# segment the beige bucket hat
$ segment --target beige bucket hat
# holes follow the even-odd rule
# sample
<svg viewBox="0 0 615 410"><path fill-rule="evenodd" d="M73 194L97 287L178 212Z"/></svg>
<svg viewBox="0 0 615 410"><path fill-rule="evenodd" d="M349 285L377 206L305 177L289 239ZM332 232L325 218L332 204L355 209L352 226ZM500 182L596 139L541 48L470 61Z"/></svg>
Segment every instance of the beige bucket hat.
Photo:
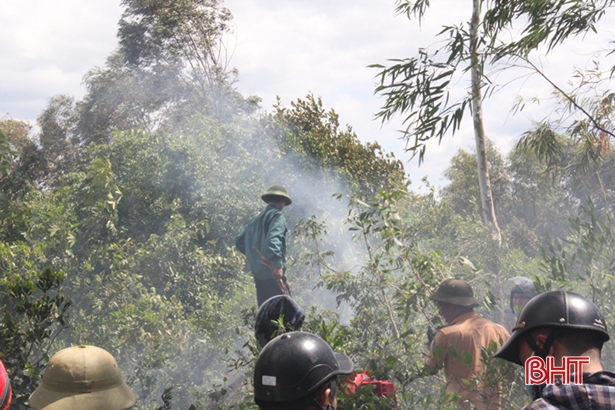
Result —
<svg viewBox="0 0 615 410"><path fill-rule="evenodd" d="M269 198L272 196L284 197L286 206L292 204L292 199L291 199L287 190L284 186L280 185L271 185L267 190L261 197L263 201L268 202Z"/></svg>
<svg viewBox="0 0 615 410"><path fill-rule="evenodd" d="M105 350L94 346L85 346L81 345L64 349L56 353L48 363L42 378L42 382L30 396L29 403L32 409L39 410L65 410L69 409L90 410L123 410L128 409L136 403L136 395L123 381L119 367L113 356Z"/></svg>

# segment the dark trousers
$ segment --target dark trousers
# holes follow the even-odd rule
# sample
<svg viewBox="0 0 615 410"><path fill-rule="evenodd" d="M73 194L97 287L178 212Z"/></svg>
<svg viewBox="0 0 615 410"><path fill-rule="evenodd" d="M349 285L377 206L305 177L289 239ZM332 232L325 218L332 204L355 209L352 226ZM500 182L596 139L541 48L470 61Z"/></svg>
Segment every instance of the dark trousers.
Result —
<svg viewBox="0 0 615 410"><path fill-rule="evenodd" d="M268 299L274 296L283 295L284 294L277 281L273 279L265 279L265 280L254 278L257 294L257 302L259 307ZM287 280L285 276L283 276L282 279L290 294L290 289L288 285Z"/></svg>

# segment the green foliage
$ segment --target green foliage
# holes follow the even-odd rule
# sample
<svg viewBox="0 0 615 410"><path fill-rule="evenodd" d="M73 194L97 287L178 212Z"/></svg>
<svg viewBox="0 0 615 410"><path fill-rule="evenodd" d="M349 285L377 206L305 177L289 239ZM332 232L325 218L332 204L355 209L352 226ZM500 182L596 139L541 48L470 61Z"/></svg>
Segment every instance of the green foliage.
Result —
<svg viewBox="0 0 615 410"><path fill-rule="evenodd" d="M229 30L229 22L232 17L228 9L220 7L218 1L189 0L176 2L172 4L161 1L124 0L122 3L126 8L119 25L119 33L121 49L129 64L137 66L148 66L160 61L170 63L184 59L192 53L197 53L194 58L200 56L203 60L214 59L216 55L208 55L216 46L222 35Z"/></svg>
<svg viewBox="0 0 615 410"><path fill-rule="evenodd" d="M419 156L419 165L424 159L427 140L436 139L440 142L444 136L456 133L467 110L471 110L473 118L479 185L479 211L484 222L493 229L493 236L501 243L501 233L494 208L482 111L483 98L500 87L491 80L489 71L506 71L523 66L544 79L561 96L563 109L560 121L551 124L549 119L543 121L537 128L544 141L540 144L541 156L547 148L551 149L550 157L557 155L552 132L544 132L546 128L555 128L563 123L568 123L568 130L580 141L579 146L583 147L579 165L584 168L608 150L609 138L615 137L610 119L613 95L608 89L598 92L598 98L592 95L593 102L587 103L581 98L588 92L593 94L604 73L598 70L587 79L581 74L580 86L568 93L547 76L530 58L529 54L546 43L548 51L568 38L597 30L595 25L613 2L609 0L594 2L537 2L520 0L507 2L498 1L490 2L472 1L472 14L469 22L456 25L445 24L437 35L446 38L440 47L427 46L418 49L416 57L390 60L392 65L375 64L370 67L378 69L379 83L374 91L385 96L385 102L377 114L378 118L387 121L397 114L403 115L404 135L408 150ZM397 12L422 19L431 3L423 0L397 0ZM462 78L470 72L470 86L467 92L459 92L453 84L463 83ZM519 21L522 27L519 36L511 36L509 32L518 32ZM524 107L520 102L512 111L519 111Z"/></svg>
<svg viewBox="0 0 615 410"><path fill-rule="evenodd" d="M1 235L2 239L10 241L23 239L22 233L27 219L28 209L24 200L32 188L40 170L40 152L35 143L29 139L30 125L26 123L10 119L0 119L0 211Z"/></svg>
<svg viewBox="0 0 615 410"><path fill-rule="evenodd" d="M544 271L548 274L542 285L545 290L563 288L580 293L594 302L604 312L607 322L607 326L615 326L612 305L610 301L615 291L613 284L613 269L615 265L615 241L612 234L613 222L611 215L602 218L598 215L590 202L588 206L581 207L578 215L570 219L568 235L564 238L555 238L548 241L542 249ZM611 353L602 357L613 364L613 357Z"/></svg>
<svg viewBox="0 0 615 410"><path fill-rule="evenodd" d="M477 39L472 39L472 28L469 23L460 25L444 25L439 35L445 38L445 44L433 52L426 48L419 49L416 57L390 60L394 63L388 67L378 64L371 66L379 69L380 84L376 88L376 92L384 95L387 99L377 116L385 121L397 114L403 115L406 127L405 138L414 141L409 144L409 150L417 152L422 162L425 152L425 142L433 137L440 140L449 132L454 133L459 127L474 93L456 99L449 85L461 75L478 64L485 95L489 94L495 87L488 78L483 66L490 62L496 69L512 68L519 59L529 62L528 55L545 43L549 51L569 38L596 30L596 24L612 4L611 0L592 2L552 2L504 1L497 0L489 3L479 3L487 5ZM397 0L397 11L420 20L427 13L430 2L422 0ZM509 38L504 34L520 21L523 21L520 36ZM568 98L576 110L580 108L573 93ZM589 120L596 120L594 116L588 115ZM534 66L535 71L542 74L538 68Z"/></svg>
<svg viewBox="0 0 615 410"><path fill-rule="evenodd" d="M83 153L85 146L80 144L77 128L78 114L74 99L67 95L59 95L50 99L47 106L37 119L40 131L37 137L41 147L41 157L42 175L40 175L40 182L48 186L60 186L62 177L72 172L82 170L82 164L79 159Z"/></svg>
<svg viewBox="0 0 615 410"><path fill-rule="evenodd" d="M173 130L190 120L195 115L205 115L228 123L236 116L246 116L252 114L258 106L260 99L256 97L245 98L232 87L237 75L236 70L230 67L227 52L226 37L230 32L231 13L217 1L204 0L156 1L126 0L121 3L125 8L119 23L119 49L109 56L104 66L91 69L83 78L87 91L82 101L75 102L71 97L62 95L52 98L38 120L41 131L39 136L46 165L43 177L45 183L56 184L65 173L81 169L78 158L90 144L110 143L114 131L125 131L136 127L152 131L162 129Z"/></svg>
<svg viewBox="0 0 615 410"><path fill-rule="evenodd" d="M205 114L221 121L230 121L234 115L252 113L260 100L255 97L245 99L231 87L237 77L237 70L230 67L226 37L231 31L232 14L218 0L185 0L170 2L163 0L150 1L126 0L121 3L126 7L119 24L118 36L120 45L118 56L120 67L107 71L112 75L119 70L127 77L131 89L140 89L148 108L148 113L155 118L157 109L163 109L163 120L176 122L178 117L198 113ZM137 95L137 106L145 106L140 100Z"/></svg>
<svg viewBox="0 0 615 410"><path fill-rule="evenodd" d="M460 149L456 155L452 158L450 166L445 171L443 175L451 181L447 186L443 187L441 195L444 200L450 201L455 213L464 216L479 215L480 202L478 182L478 172L476 168L476 154ZM487 153L494 205L498 214L505 210L506 202L511 199L508 195L510 181L505 168L505 160L498 150L494 147L492 141L487 141ZM506 225L506 215L500 215L498 219L499 225Z"/></svg>
<svg viewBox="0 0 615 410"><path fill-rule="evenodd" d="M277 103L275 113L271 119L274 135L283 154L301 154L300 160L305 168L315 167L332 171L341 176L352 185L355 185L368 195L376 193L378 189L386 188L403 184L405 177L403 164L390 153L386 154L378 143L362 144L350 127L345 131L339 129L339 119L334 110L325 111L321 98L316 99L311 93L304 100L300 99L291 103L292 108L286 108Z"/></svg>
<svg viewBox="0 0 615 410"><path fill-rule="evenodd" d="M488 273L459 254L464 238L457 237L457 245L448 244L456 253L437 251L433 247L440 244L448 232L439 233L434 227L440 222L426 216L430 210L435 218L441 218L451 210L439 209L431 195L419 196L407 192L382 190L369 200L351 198L346 228L354 234L355 245L339 256L326 250L325 239L331 237L324 224L315 220L309 220L297 234L305 237L305 242L297 242L312 249L305 256L304 263L316 264L326 287L333 290L340 306L348 305L353 313L347 325L336 325L334 320L329 326L307 327L323 336L333 345L351 355L358 369L368 369L376 378L395 381L399 408L453 408L457 397L444 395L427 377L429 373L422 363L426 347L426 329L437 317L427 297L434 291L442 280L453 275L463 277L472 282L475 292L483 297L486 306L495 311L499 302L492 292L496 290L497 276ZM370 408L370 399L360 391L358 396L342 396L339 407ZM472 362L468 352L459 352L453 347L447 353L465 363ZM472 254L477 262L490 257L485 252L479 250ZM490 242L488 234L472 239L478 242ZM510 398L511 403L519 403L521 393L517 392ZM494 388L502 382L502 378L492 378ZM437 346L435 354L443 356L445 351ZM460 225L457 229L465 229L468 225ZM371 406L378 402L371 398Z"/></svg>
<svg viewBox="0 0 615 410"><path fill-rule="evenodd" d="M20 251L3 243L0 246L4 262L4 274L0 281L0 301L2 308L2 319L0 323L0 344L2 348L2 359L6 366L13 389L15 409L25 409L27 400L38 384L43 370L51 354L50 350L57 337L68 325L68 312L72 302L64 296L61 287L66 275L48 268L41 272L32 271L20 273L18 267L9 262L13 254Z"/></svg>
<svg viewBox="0 0 615 410"><path fill-rule="evenodd" d="M585 119L573 113L577 108L564 103L561 108L567 119L574 118L567 122L564 133L557 132L562 126L562 121L555 121L538 125L524 134L523 138L519 141L517 150L526 152L537 159L543 173L565 189L565 194L571 197L571 203L578 202L583 203L590 199L600 214L614 213L611 185L615 161L614 152L611 146L612 132L612 95L596 95L595 84L584 84L593 95L583 100L583 110L587 115ZM591 74L597 77L597 82L601 82L599 74ZM580 89L585 86L581 84L578 88Z"/></svg>
<svg viewBox="0 0 615 410"><path fill-rule="evenodd" d="M138 408L255 408L250 393L252 366L258 353L253 333L254 299L251 277L241 271L243 259L230 246L234 236L261 207L257 196L264 184L262 172L289 167L269 145L249 151L241 144L251 144L263 135L248 122L231 128L204 117L193 119L181 133L133 131L114 134L113 144L92 146L86 152L82 171L66 175L59 186L44 190L33 189L24 197L22 240L7 244L2 261L22 278L51 266L54 272L65 272L62 293L72 300L71 327L54 339L52 351L74 343L96 344L110 351L119 361L124 377L139 397ZM500 250L486 228L458 200L453 207L453 192L460 197L472 189L472 180L465 175L473 158L464 152L454 164L454 186L439 200L433 191L415 195L407 185L381 187L372 194L342 192L336 198L335 207L345 209L345 217L316 206L305 220L305 209L290 207L288 213L293 229L289 279L297 302L309 312L303 329L320 335L337 350L351 355L358 369L368 369L375 378L394 381L399 408L453 408L459 397L443 393L444 383L436 383L423 365L428 327L443 323L427 298L445 277L458 276L470 281L483 306L481 314L498 320L508 297L502 294L503 279L521 274L534 277L539 288L572 286L600 298L611 293L608 279L611 220L580 215L567 239L545 249L545 259L568 276L538 271L539 261L519 242L508 240ZM494 155L502 174L501 206L510 217L506 230L518 220L528 221L518 231L534 233L539 239L537 221L568 198L543 179L539 160L525 152L515 152L507 161ZM372 391L361 389L357 395L340 395L340 408L367 408L389 405L374 399ZM533 192L538 219L522 219L512 192ZM526 398L517 383L504 389L504 400L510 408L520 407ZM494 388L503 380L495 369L494 374L468 383L486 383ZM471 361L467 352L457 351L456 355L463 364ZM295 178L314 165L305 163L305 169L295 169Z"/></svg>
<svg viewBox="0 0 615 410"><path fill-rule="evenodd" d="M30 134L32 130L32 126L26 122L13 119L7 116L3 117L0 117L0 131L6 138L9 145L15 152L22 153L26 147L31 146Z"/></svg>
<svg viewBox="0 0 615 410"><path fill-rule="evenodd" d="M205 215L217 208L216 200L224 202L226 198L216 198L211 185L199 185L213 174L197 169L199 164L207 164L207 150L178 139L154 138L143 133L135 132L117 136L116 143L110 146L90 147L83 172L68 174L60 187L45 192L34 190L25 197L23 238L25 242L6 243L2 261L21 275L51 265L56 270L65 272L64 291L78 306L72 313L73 326L58 339L55 334L44 348L46 352L54 341L54 350L75 343L93 344L109 350L118 360L127 380L138 394L141 408L153 408L157 396L165 398L163 388L173 387L173 399L179 403L188 403L206 380L219 377L224 368L222 357L225 347L235 345L232 322L247 296L248 276L241 274L241 259L225 245L229 237L222 228L213 234ZM40 356L40 365L16 366L15 372L40 372L48 357ZM33 325L52 327L41 316L31 319ZM39 373L33 374L29 392L37 385ZM224 226L231 233L238 232L240 224ZM13 361L13 351L2 351ZM16 341L24 350L29 347L22 341ZM29 395L17 390L22 396L24 402ZM135 205L142 207L139 212L132 212ZM226 169L212 167L222 173L230 171ZM161 168L168 173L159 178ZM198 356L200 365L193 365Z"/></svg>
<svg viewBox="0 0 615 410"><path fill-rule="evenodd" d="M504 250L519 248L530 258L539 255L537 243L545 239L547 234L560 235L565 233L564 227L568 218L573 215L577 207L578 201L584 201L583 194L576 191L572 181L561 177L562 174L554 169L547 173L548 167L535 152L520 145L505 157L489 144L488 151L492 181L493 196L499 222L504 234ZM456 214L470 220L476 219L479 213L478 186L475 167L476 159L474 154L461 150L452 158L450 167L444 172L451 182L441 190L442 201L450 205ZM583 184L587 184L592 178L582 178ZM489 263L490 269L499 264Z"/></svg>
<svg viewBox="0 0 615 410"><path fill-rule="evenodd" d="M523 16L526 20L520 36L509 43L500 44L496 48L496 56L500 58L507 56L526 55L542 44L546 44L549 51L569 38L596 30L596 24L604 15L607 9L614 3L610 0L571 2L560 1L554 2L531 2L520 0L511 1L495 0L492 6L484 15L485 26L493 33L492 38L498 32Z"/></svg>
<svg viewBox="0 0 615 410"><path fill-rule="evenodd" d="M419 56L407 59L393 59L394 64L388 67L377 64L370 66L379 69L380 84L376 88L376 92L384 95L386 100L381 110L376 115L384 121L390 120L394 114L399 113L406 116L403 121L406 126L405 134L406 138L415 140L408 145L408 150L417 152L422 163L426 149L425 142L434 137L440 140L449 130L453 133L459 129L465 111L469 106L469 100L465 99L459 102L448 104L449 96L448 86L455 71L459 61L437 61L424 50L419 50ZM462 54L457 50L456 55Z"/></svg>

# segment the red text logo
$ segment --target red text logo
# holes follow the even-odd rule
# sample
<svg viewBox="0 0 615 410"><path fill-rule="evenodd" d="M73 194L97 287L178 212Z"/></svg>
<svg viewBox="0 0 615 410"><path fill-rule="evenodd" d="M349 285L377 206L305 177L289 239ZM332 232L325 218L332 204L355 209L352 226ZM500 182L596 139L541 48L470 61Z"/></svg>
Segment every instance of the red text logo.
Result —
<svg viewBox="0 0 615 410"><path fill-rule="evenodd" d="M532 356L525 361L525 384L529 385L554 384L556 378L559 378L563 384L570 384L570 376L574 372L574 384L582 384L582 378L583 366L590 363L589 357L583 356L562 357L561 366L555 366L553 356L547 356L546 361L541 358L536 356Z"/></svg>

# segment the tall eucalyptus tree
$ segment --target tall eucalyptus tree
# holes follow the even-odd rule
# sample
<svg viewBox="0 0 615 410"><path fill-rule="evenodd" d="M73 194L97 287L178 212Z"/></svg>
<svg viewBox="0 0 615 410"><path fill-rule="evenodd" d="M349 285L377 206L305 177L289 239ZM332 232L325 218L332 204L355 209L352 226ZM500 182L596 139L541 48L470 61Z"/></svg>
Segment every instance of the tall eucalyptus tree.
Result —
<svg viewBox="0 0 615 410"><path fill-rule="evenodd" d="M403 115L406 128L404 132L409 144L408 150L418 153L420 163L424 158L427 141L433 138L440 140L449 132L453 134L459 129L467 109L472 112L475 135L481 204L481 217L486 224L492 227L495 239L501 240L491 193L485 146L485 136L482 112L483 96L493 91L495 87L490 81L485 70L486 65L498 64L503 69L512 68L517 61L529 62L529 53L545 45L549 51L570 37L596 30L596 24L614 0L572 1L563 0L539 2L523 0L472 0L472 19L467 24L455 25L445 25L439 35L447 38L443 46L432 52L422 47L415 57L392 60L393 64L387 67L377 64L372 66L379 69L380 84L376 88L376 92L385 95L386 101L376 116L385 121L397 114ZM422 18L430 5L430 0L396 0L397 11L410 17ZM470 90L458 100L451 99L452 81L469 72L470 78ZM511 30L521 24L522 28L517 36L510 36ZM580 109L573 96L568 96L574 108Z"/></svg>

